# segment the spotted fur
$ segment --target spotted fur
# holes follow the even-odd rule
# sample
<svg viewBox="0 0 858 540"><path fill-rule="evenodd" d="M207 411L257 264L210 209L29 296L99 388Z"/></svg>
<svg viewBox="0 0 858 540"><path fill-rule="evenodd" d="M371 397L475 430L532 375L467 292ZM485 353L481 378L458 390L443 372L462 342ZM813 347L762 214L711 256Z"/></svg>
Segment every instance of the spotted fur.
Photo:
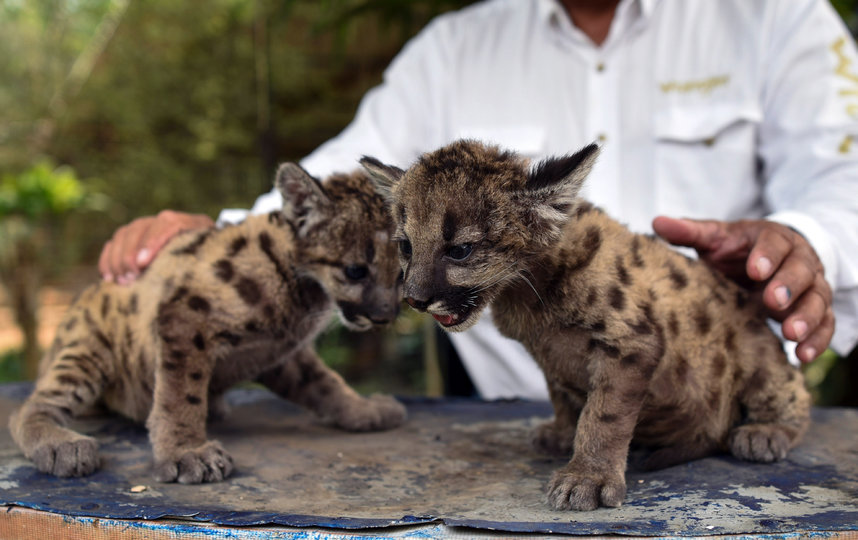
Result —
<svg viewBox="0 0 858 540"><path fill-rule="evenodd" d="M171 241L147 271L131 287L102 282L83 291L60 323L53 346L43 359L34 392L9 421L14 440L41 471L60 476L81 476L93 472L99 465L96 440L65 428L67 422L101 400L111 409L147 425L155 459L155 476L157 480L190 483L218 481L232 473L232 459L217 441L207 439L205 426L208 415L222 411L221 395L237 381L255 380L346 430L360 431L393 428L405 419L405 408L388 396L361 397L319 359L313 349L313 339L328 324L335 309L346 326L360 331L392 321L399 310L401 280L388 210L364 173L331 176L322 185L293 163L279 169L276 184L285 199L283 210L249 218L240 225L182 234Z"/></svg>
<svg viewBox="0 0 858 540"><path fill-rule="evenodd" d="M488 305L500 332L523 343L544 370L556 418L536 430L532 440L538 448L572 457L550 480L547 497L554 508L583 510L622 504L626 491L624 476L631 441L651 448L647 465L658 468L724 451L746 460L768 462L784 458L807 428L810 400L800 373L788 364L778 338L768 329L760 300L701 262L684 257L653 237L637 235L576 195L599 152L594 144L570 156L545 160L534 167L516 154L471 141L459 141L420 158L407 172L366 157L362 162L391 203L405 276L404 296L413 307L427 311L448 331L461 331L473 324Z"/></svg>

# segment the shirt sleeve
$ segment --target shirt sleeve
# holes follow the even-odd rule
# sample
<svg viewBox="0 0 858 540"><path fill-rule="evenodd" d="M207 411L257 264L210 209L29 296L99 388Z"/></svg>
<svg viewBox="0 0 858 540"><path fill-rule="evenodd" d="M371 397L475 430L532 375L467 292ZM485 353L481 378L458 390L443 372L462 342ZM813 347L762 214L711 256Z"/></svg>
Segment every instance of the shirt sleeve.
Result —
<svg viewBox="0 0 858 540"><path fill-rule="evenodd" d="M774 210L768 219L790 226L803 235L815 249L825 268L826 277L835 292L834 309L838 327L831 345L841 354L847 354L858 340L858 140L852 142L858 135L858 68L854 43L838 16L826 1L816 0L802 2L772 2L761 37L762 101L764 112L759 134L759 145L766 203Z"/></svg>
<svg viewBox="0 0 858 540"><path fill-rule="evenodd" d="M444 36L450 33L443 16L431 23L405 46L385 71L380 85L368 91L360 103L354 119L338 136L322 145L301 162L302 166L312 174L323 177L335 172L347 172L359 167L358 160L367 154L381 161L403 167L408 165L425 150L439 144L443 128L446 88L445 74L453 68L448 54L449 40Z"/></svg>

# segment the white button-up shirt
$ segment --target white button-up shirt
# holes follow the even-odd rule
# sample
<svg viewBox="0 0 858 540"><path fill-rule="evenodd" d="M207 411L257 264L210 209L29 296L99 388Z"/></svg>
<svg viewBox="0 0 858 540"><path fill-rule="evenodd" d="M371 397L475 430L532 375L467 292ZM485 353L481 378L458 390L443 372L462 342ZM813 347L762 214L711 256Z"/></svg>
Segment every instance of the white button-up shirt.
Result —
<svg viewBox="0 0 858 540"><path fill-rule="evenodd" d="M792 226L810 241L824 265L827 279L834 288L837 327L832 346L846 354L858 339L858 66L853 42L841 21L825 0L621 0L606 40L599 47L574 26L557 0L491 0L437 18L405 47L387 70L382 84L366 94L352 124L301 162L314 175L354 169L360 156L369 155L404 168L420 155L464 136L494 142L535 158L572 152L593 141L600 141L603 151L585 186L584 196L636 231L651 232L651 220L658 215L727 220L764 217ZM547 397L543 376L521 346L503 339L485 318L475 328L452 338L480 393L486 397ZM273 193L258 199L254 211L266 211L280 206L279 194Z"/></svg>

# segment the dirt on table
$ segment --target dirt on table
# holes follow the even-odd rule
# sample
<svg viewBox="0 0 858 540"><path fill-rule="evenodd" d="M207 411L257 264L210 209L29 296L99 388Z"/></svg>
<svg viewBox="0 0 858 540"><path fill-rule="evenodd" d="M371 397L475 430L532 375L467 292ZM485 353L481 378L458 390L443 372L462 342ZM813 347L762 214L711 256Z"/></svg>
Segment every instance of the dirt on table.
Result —
<svg viewBox="0 0 858 540"><path fill-rule="evenodd" d="M236 461L236 473L224 482L199 485L160 484L153 481L151 453L145 428L108 415L79 421L75 427L98 438L104 462L102 469L87 478L59 479L37 472L12 443L6 430L0 432L0 502L69 515L133 519L181 516L228 526L268 524L346 528L382 527L431 522L503 531L641 535L783 534L803 531L858 530L858 456L854 444L858 426L858 409L814 409L813 424L803 443L783 461L773 464L745 463L728 456L716 456L659 471L643 472L631 467L627 474L628 494L623 507L584 512L562 512L549 509L543 492L549 478L566 460L539 455L529 444L529 430L552 415L549 404L541 402L407 399L410 418L402 428L380 433L345 433L324 424L267 391L253 388L230 391L231 415L209 427L211 437L220 440ZM29 391L29 385L0 385L0 425Z"/></svg>

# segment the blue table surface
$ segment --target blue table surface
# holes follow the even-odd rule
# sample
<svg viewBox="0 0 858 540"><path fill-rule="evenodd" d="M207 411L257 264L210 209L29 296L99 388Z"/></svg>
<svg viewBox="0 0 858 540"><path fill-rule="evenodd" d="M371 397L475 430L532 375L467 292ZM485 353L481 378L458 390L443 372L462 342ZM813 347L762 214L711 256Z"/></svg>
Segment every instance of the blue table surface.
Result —
<svg viewBox="0 0 858 540"><path fill-rule="evenodd" d="M264 524L347 529L379 528L423 523L517 532L555 532L582 535L590 534L653 535L780 534L801 531L858 531L858 409L814 408L812 427L802 443L784 461L773 464L748 464L727 456L715 456L655 472L637 471L633 452L627 474L628 494L623 507L589 512L559 512L548 508L543 491L551 473L565 461L541 455L529 446L528 431L551 415L550 405L542 402L409 399L409 422L390 432L353 434L339 431L259 388L232 390L227 396L233 410L227 418L209 425L210 436L221 441L236 461L236 472L223 483L196 485L160 484L151 479L151 455L145 429L124 419L106 414L77 421L73 427L98 438L104 466L89 478L61 479L39 473L14 445L7 429L0 430L0 503L73 516L152 520L165 517L178 517L231 526ZM0 384L0 418L5 426L10 412L29 394L31 384ZM134 486L146 486L142 492L131 491Z"/></svg>

